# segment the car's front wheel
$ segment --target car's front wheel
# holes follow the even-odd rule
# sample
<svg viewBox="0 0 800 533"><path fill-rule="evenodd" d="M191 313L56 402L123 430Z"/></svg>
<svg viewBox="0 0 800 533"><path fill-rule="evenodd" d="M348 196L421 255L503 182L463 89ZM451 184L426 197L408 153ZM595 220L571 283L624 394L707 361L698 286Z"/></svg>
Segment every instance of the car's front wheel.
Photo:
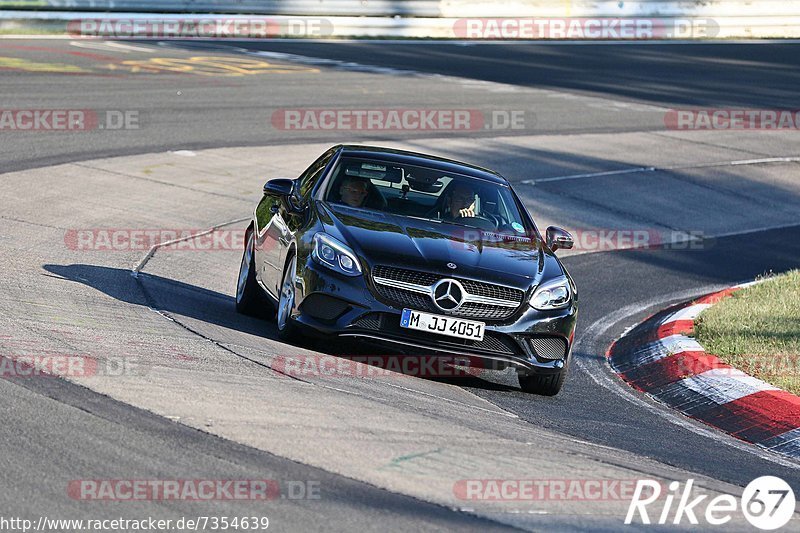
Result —
<svg viewBox="0 0 800 533"><path fill-rule="evenodd" d="M292 342L299 338L297 327L294 323L291 314L294 307L295 299L295 277L297 261L297 257L294 253L287 262L283 275L283 279L281 287L277 315L277 321L278 335L280 339L286 342Z"/></svg>
<svg viewBox="0 0 800 533"><path fill-rule="evenodd" d="M549 396L553 396L559 393L565 380L567 372L566 367L557 373L547 374L521 374L518 376L520 385L522 390L527 393Z"/></svg>
<svg viewBox="0 0 800 533"><path fill-rule="evenodd" d="M236 310L240 313L251 316L264 316L269 306L265 299L256 279L254 251L254 238L252 229L249 229L245 236L245 243L237 281L236 298Z"/></svg>

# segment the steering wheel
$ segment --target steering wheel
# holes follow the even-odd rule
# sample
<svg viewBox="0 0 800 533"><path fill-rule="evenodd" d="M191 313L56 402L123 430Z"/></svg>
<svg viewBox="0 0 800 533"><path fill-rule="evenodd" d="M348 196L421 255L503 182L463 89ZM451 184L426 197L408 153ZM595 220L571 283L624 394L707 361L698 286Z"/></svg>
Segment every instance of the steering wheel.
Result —
<svg viewBox="0 0 800 533"><path fill-rule="evenodd" d="M497 221L489 214L482 214L469 217L458 217L453 220L460 224L471 226L490 231L495 231L498 227Z"/></svg>

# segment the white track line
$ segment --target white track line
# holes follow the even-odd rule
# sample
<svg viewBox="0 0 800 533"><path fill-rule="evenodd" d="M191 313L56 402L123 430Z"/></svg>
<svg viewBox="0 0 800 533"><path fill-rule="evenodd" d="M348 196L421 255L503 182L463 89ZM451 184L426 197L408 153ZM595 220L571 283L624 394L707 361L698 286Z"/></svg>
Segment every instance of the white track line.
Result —
<svg viewBox="0 0 800 533"><path fill-rule="evenodd" d="M554 182L579 179L640 173L692 169L765 164L777 163L800 162L800 157L791 156L775 157L705 163L694 164L690 165L678 165L659 167L636 167L627 169L568 175L558 176L546 178L523 180L519 183L527 185L535 185L541 183Z"/></svg>
<svg viewBox="0 0 800 533"><path fill-rule="evenodd" d="M540 183L561 181L588 178L617 175L622 175L634 173L648 172L657 171L656 167L636 167L628 169L607 171L580 174L557 176L548 178L522 180L520 183L527 185L534 185Z"/></svg>
<svg viewBox="0 0 800 533"><path fill-rule="evenodd" d="M74 47L107 51L115 52L119 52L127 54L133 52L138 52L155 53L156 49L130 45L111 41L71 41L69 44Z"/></svg>
<svg viewBox="0 0 800 533"><path fill-rule="evenodd" d="M209 229L171 240L158 243L152 246L147 253L133 269L130 274L134 277L138 277L139 273L153 256L158 249L165 246L189 240L212 233L222 227L246 221L250 219L250 217L247 217L225 222L213 226Z"/></svg>

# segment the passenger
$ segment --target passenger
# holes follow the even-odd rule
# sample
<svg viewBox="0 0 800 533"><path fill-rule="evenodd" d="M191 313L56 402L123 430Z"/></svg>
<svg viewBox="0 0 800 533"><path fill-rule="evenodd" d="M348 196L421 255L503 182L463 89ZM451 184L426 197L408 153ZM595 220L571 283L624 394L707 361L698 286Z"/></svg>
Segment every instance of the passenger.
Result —
<svg viewBox="0 0 800 533"><path fill-rule="evenodd" d="M347 175L340 186L339 191L342 203L352 207L364 207L369 192L369 184L365 179Z"/></svg>

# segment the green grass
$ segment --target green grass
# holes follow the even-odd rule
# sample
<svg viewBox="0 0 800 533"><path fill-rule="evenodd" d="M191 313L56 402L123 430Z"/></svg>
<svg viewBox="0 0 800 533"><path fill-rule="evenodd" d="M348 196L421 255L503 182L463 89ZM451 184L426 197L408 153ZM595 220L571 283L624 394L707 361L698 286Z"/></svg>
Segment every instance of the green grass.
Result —
<svg viewBox="0 0 800 533"><path fill-rule="evenodd" d="M706 350L736 368L795 394L800 394L800 269L772 277L761 283L736 292L702 313L695 324L695 337Z"/></svg>

